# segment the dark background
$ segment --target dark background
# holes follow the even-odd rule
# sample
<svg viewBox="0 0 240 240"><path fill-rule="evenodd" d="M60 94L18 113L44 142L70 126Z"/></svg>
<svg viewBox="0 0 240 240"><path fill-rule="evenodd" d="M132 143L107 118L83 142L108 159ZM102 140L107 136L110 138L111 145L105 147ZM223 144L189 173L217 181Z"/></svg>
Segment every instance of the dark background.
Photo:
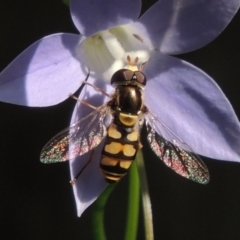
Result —
<svg viewBox="0 0 240 240"><path fill-rule="evenodd" d="M77 218L72 189L68 182L69 178L69 172L68 163L46 165L39 163L39 153L46 142L59 131L68 126L75 101L70 99L56 106L45 108L30 108L0 103L0 239L32 239L47 240L56 239L63 240L92 239L91 219L92 207L86 210L81 218ZM146 169L148 176L153 212L155 239L223 239L240 239L240 164L203 158L211 173L211 182L205 186L186 180L165 167L148 148L146 160ZM71 20L68 7L59 0L44 1L34 0L8 0L0 2L0 71L4 69L14 58L33 42L49 34L60 32L77 32ZM179 56L199 67L216 80L232 104L239 118L240 114L240 11L220 36L206 47L191 53ZM109 239L118 240L123 239L123 233L126 221L125 216L127 204L127 194L128 182L126 177L117 186L110 198L106 208L106 231ZM143 234L142 214L140 215L139 234L138 239L144 239Z"/></svg>

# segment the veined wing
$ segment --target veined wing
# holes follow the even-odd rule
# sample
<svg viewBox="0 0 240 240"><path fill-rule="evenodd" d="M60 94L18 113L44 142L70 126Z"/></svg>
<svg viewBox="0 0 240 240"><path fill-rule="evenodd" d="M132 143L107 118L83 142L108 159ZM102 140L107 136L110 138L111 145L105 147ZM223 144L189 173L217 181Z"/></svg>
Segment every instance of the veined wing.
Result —
<svg viewBox="0 0 240 240"><path fill-rule="evenodd" d="M44 163L50 163L63 162L84 154L91 150L100 144L100 143L106 135L106 129L105 122L106 118L111 117L107 114L109 110L108 104L104 104L98 108L87 116L80 119L69 127L62 131L49 141L44 147L41 153L40 157L40 161Z"/></svg>
<svg viewBox="0 0 240 240"><path fill-rule="evenodd" d="M194 154L190 147L178 137L174 134L172 130L150 112L145 116L146 121L147 131L148 133L147 138L149 142L152 149L161 160L169 167L177 173L182 176L202 184L207 184L210 178L208 169L204 163L198 155Z"/></svg>

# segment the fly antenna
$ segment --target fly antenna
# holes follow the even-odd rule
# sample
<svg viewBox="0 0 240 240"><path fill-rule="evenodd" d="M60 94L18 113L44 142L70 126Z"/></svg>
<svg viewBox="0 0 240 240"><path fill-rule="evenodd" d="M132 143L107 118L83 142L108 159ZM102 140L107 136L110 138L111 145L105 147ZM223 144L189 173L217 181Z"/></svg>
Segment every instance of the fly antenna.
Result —
<svg viewBox="0 0 240 240"><path fill-rule="evenodd" d="M138 71L139 70L137 65L139 60L139 58L137 57L133 60L135 61L132 61L130 56L128 54L127 59L127 64L128 62L127 69L128 69L132 71Z"/></svg>

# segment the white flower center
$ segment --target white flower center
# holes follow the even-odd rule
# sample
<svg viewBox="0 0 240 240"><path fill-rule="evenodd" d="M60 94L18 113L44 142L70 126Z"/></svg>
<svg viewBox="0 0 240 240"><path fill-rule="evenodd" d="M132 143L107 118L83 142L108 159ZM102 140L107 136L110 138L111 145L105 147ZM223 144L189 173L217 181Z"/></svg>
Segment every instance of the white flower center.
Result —
<svg viewBox="0 0 240 240"><path fill-rule="evenodd" d="M93 75L95 74L97 78L102 78L105 80L110 80L113 73L120 69L125 68L129 63L129 58L134 64L135 59L138 59L137 64L140 65L148 61L150 54L151 48L149 44L146 44L147 41L138 33L137 33L135 29L129 25L124 26L116 27L99 33L87 38L77 46L76 52L82 67L89 69Z"/></svg>

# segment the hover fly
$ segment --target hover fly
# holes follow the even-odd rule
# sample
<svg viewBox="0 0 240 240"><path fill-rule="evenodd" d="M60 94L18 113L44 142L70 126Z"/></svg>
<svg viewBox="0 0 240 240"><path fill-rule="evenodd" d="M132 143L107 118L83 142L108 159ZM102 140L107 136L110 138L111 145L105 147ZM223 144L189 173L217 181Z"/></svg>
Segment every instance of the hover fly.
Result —
<svg viewBox="0 0 240 240"><path fill-rule="evenodd" d="M111 99L99 107L98 107L90 114L80 119L69 127L58 134L46 144L41 153L40 160L44 163L48 163L63 162L77 157L91 151L103 141L105 142L101 153L100 168L107 182L111 183L119 181L127 172L135 158L138 151L142 146L140 142L140 136L142 127L145 122L147 133L147 139L152 149L159 158L169 167L177 173L184 177L203 184L209 183L209 173L207 168L201 159L191 150L189 146L178 137L159 119L151 111L144 103L143 93L147 82L146 76L142 73L142 68L138 69L127 68L121 69L114 73L111 79L111 85L116 88L112 95L105 94ZM88 162L71 182L73 185L81 173L88 165Z"/></svg>

